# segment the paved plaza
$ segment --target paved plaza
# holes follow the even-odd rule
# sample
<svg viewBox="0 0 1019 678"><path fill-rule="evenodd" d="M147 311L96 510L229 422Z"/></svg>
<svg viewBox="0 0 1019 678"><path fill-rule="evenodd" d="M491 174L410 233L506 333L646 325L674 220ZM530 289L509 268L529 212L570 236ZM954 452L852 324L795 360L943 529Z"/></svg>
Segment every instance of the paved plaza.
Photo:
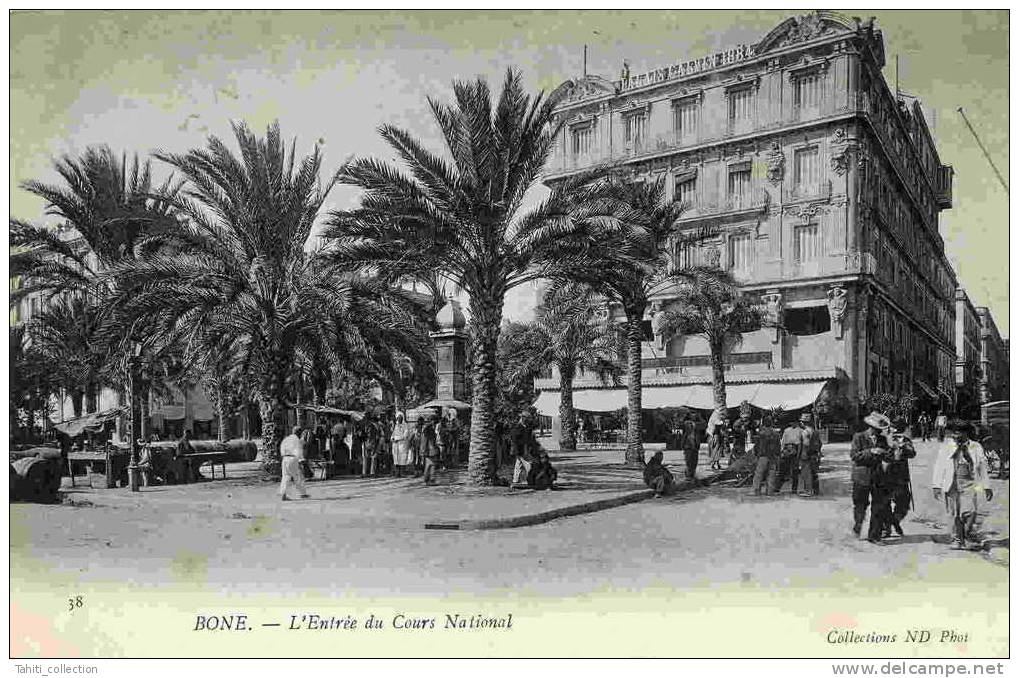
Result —
<svg viewBox="0 0 1019 678"><path fill-rule="evenodd" d="M948 551L944 514L927 487L934 444L921 442L912 469L916 506L903 525L907 535L876 547L851 535L848 444L826 445L822 469L822 498L807 499L789 495L758 497L727 482L530 527L471 531L425 530L425 523L523 515L642 491L638 472L622 467L620 450L582 451L552 455L561 472L561 491L469 489L448 472L438 486L424 487L419 479L346 478L310 483L311 500L280 503L274 486L257 480L255 463L228 465L228 480L183 486L148 488L134 495L124 490L75 489L57 506L18 504L11 506L12 580L27 576L41 562L55 572L96 583L113 580L148 585L185 581L223 592L287 589L433 595L451 592L489 593L520 584L532 591L560 596L579 595L608 586L645 587L665 584L678 588L746 581L775 587L838 574L868 579L906 573L921 577L928 566L948 560L968 563L977 585L1007 592L1009 494L1007 481L994 481L995 500L981 527L989 548L981 553ZM668 451L665 460L680 477L681 452ZM509 572L529 573L539 569L540 576L506 576ZM299 577L280 577L287 570L301 573Z"/></svg>

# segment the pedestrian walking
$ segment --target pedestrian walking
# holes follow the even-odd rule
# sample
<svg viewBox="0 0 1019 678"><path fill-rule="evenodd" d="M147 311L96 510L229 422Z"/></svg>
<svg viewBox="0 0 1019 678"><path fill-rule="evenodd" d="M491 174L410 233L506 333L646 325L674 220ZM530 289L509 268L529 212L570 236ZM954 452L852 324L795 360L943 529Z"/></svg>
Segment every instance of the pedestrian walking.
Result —
<svg viewBox="0 0 1019 678"><path fill-rule="evenodd" d="M713 470L721 470L720 460L725 455L726 449L726 416L719 410L715 410L709 419L707 431L708 439L710 468Z"/></svg>
<svg viewBox="0 0 1019 678"><path fill-rule="evenodd" d="M926 442L929 438L931 422L928 413L925 411L920 414L917 422L920 435L922 440Z"/></svg>
<svg viewBox="0 0 1019 678"><path fill-rule="evenodd" d="M885 483L889 493L889 501L888 524L884 527L883 537L889 537L893 529L900 537L904 534L900 523L908 513L912 503L912 492L909 465L909 460L915 457L916 453L911 439L905 433L907 424L905 420L899 419L895 423L889 444L894 459L883 466Z"/></svg>
<svg viewBox="0 0 1019 678"><path fill-rule="evenodd" d="M180 465L185 483L192 482L204 478L198 470L191 467L188 456L194 454L195 450L191 444L191 430L184 430L182 437L178 440L175 451L175 461Z"/></svg>
<svg viewBox="0 0 1019 678"><path fill-rule="evenodd" d="M284 438L280 445L281 463L281 480L279 493L282 501L288 501L287 491L291 483L295 486L301 499L309 496L306 490L304 472L302 464L305 458L304 444L301 437L302 429L299 425L293 427L291 434Z"/></svg>
<svg viewBox="0 0 1019 678"><path fill-rule="evenodd" d="M686 479L692 481L696 480L696 469L699 459L700 442L696 424L692 417L688 417L683 424L681 445L684 455Z"/></svg>
<svg viewBox="0 0 1019 678"><path fill-rule="evenodd" d="M938 442L944 442L947 425L947 417L943 411L939 411L934 423L936 434L938 438Z"/></svg>
<svg viewBox="0 0 1019 678"><path fill-rule="evenodd" d="M419 415L415 421L415 425L410 434L409 445L413 458L414 477L418 477L422 472L424 463L424 427L425 421L424 416Z"/></svg>
<svg viewBox="0 0 1019 678"><path fill-rule="evenodd" d="M976 542L975 525L982 501L990 502L993 498L984 451L980 443L970 440L971 430L968 423L954 420L949 427L953 438L939 447L932 478L932 489L936 500L944 499L946 510L951 521L951 532L953 539L952 549L966 548L967 541Z"/></svg>
<svg viewBox="0 0 1019 678"><path fill-rule="evenodd" d="M780 453L780 433L774 426L774 416L769 414L765 416L760 427L757 432L757 436L754 442L754 451L756 458L756 465L753 480L754 494L758 495L767 490L768 486L776 482Z"/></svg>
<svg viewBox="0 0 1019 678"><path fill-rule="evenodd" d="M774 475L776 482L772 484L771 490L773 494L778 494L787 480L791 482L791 494L797 494L799 483L801 460L804 451L803 438L803 431L799 423L794 421L789 423L783 431L780 440L780 455L778 472Z"/></svg>
<svg viewBox="0 0 1019 678"><path fill-rule="evenodd" d="M670 491L674 483L673 477L671 473L662 463L664 454L658 450L646 464L643 473L643 478L646 485L655 492L655 498L660 497Z"/></svg>
<svg viewBox="0 0 1019 678"><path fill-rule="evenodd" d="M822 443L820 434L813 422L813 416L809 413L802 413L800 419L802 434L802 443L803 449L800 464L800 482L801 488L800 495L806 497L812 497L820 494L819 471Z"/></svg>
<svg viewBox="0 0 1019 678"><path fill-rule="evenodd" d="M399 411L396 415L396 421L390 437L392 444L394 475L399 478L405 474L409 475L413 473L414 454L411 447L412 433L410 428L405 422L405 415Z"/></svg>
<svg viewBox="0 0 1019 678"><path fill-rule="evenodd" d="M872 411L864 420L867 430L854 434L851 445L850 457L854 465L851 476L854 513L853 533L859 537L869 504L870 508L870 520L866 539L872 543L880 543L887 518L887 490L883 476L882 462L890 461L888 441L885 434L891 423L885 415Z"/></svg>

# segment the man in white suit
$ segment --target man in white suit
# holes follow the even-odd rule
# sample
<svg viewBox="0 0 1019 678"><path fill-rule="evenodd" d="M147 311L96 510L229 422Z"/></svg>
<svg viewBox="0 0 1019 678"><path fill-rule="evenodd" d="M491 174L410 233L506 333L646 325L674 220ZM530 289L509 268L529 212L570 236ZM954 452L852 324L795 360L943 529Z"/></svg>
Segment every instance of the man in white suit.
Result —
<svg viewBox="0 0 1019 678"><path fill-rule="evenodd" d="M281 500L288 501L287 490L291 483L295 486L301 498L309 498L306 490L304 474L301 463L304 459L304 445L300 437L302 430L302 426L294 426L291 434L284 438L280 445L281 461L281 477L280 492Z"/></svg>
<svg viewBox="0 0 1019 678"><path fill-rule="evenodd" d="M952 521L953 549L965 548L967 539L975 539L973 532L981 502L991 500L993 496L989 483L986 461L982 445L969 439L970 427L965 421L953 422L947 428L954 434L940 446L934 466L932 487L935 499L939 500L944 496L946 508Z"/></svg>

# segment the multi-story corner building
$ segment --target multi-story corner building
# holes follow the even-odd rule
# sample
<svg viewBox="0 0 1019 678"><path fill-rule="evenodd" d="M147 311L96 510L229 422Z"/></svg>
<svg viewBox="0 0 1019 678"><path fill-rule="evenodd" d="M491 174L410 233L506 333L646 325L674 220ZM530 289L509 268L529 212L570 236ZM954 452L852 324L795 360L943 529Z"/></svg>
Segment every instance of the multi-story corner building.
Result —
<svg viewBox="0 0 1019 678"><path fill-rule="evenodd" d="M1009 358L1008 339L1003 341L989 308L979 306L976 310L980 320L980 364L979 403L983 404L1009 399Z"/></svg>
<svg viewBox="0 0 1019 678"><path fill-rule="evenodd" d="M617 81L587 74L556 89L561 133L545 178L548 185L599 164L611 163L636 180L664 180L669 198L688 204L679 224L681 232L709 234L697 244L675 247L677 263L713 263L730 270L784 328L748 333L728 357L729 407L746 400L762 407L798 408L810 405L823 389L854 404L878 392L915 393L934 407L954 402L955 276L946 257L938 227L940 211L951 207L953 168L942 164L917 98L891 90L881 74L885 59L883 38L875 23L824 11L785 20L755 45L742 45L637 75L625 65ZM707 343L695 337L669 338L654 335L643 345L646 408L684 405L711 408ZM626 407L622 390L599 388L597 380L580 380L575 401L579 408L609 410ZM542 413L557 414L558 380L540 379ZM652 335L654 314L670 304L668 293L656 297L646 319ZM608 313L621 318L621 309L610 308Z"/></svg>
<svg viewBox="0 0 1019 678"><path fill-rule="evenodd" d="M975 419L979 417L980 399L979 395L981 379L982 328L980 316L963 288L958 288L955 295L955 336L956 354L955 367L956 411L962 416Z"/></svg>

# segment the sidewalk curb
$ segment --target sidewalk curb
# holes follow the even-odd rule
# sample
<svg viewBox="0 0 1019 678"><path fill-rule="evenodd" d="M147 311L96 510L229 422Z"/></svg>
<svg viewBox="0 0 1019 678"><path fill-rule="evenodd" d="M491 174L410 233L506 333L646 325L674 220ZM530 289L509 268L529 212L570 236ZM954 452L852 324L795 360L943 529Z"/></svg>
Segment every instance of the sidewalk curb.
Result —
<svg viewBox="0 0 1019 678"><path fill-rule="evenodd" d="M534 514L488 519L469 519L452 522L438 522L426 523L422 526L427 530L438 530L461 531L502 529L531 526L545 523L556 519L600 511L646 500L654 497L654 490L646 489L610 498L566 506ZM709 485L723 478L727 473L723 471L706 477L695 483L688 481L677 483L674 494L698 487Z"/></svg>

